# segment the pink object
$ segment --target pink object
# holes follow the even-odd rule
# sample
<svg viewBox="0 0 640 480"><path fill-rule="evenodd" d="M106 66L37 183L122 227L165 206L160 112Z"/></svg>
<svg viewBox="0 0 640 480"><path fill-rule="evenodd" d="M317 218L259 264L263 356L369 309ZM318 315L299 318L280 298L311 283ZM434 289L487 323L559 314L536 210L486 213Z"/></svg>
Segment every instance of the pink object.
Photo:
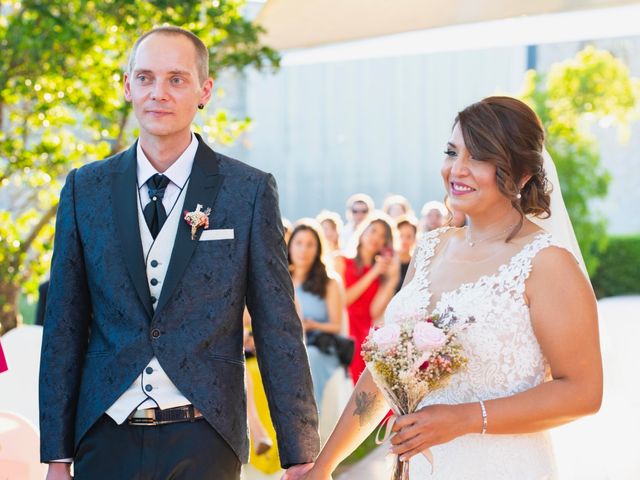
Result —
<svg viewBox="0 0 640 480"><path fill-rule="evenodd" d="M439 328L428 322L420 322L415 325L413 333L414 344L422 351L429 351L443 346L447 340L445 333Z"/></svg>
<svg viewBox="0 0 640 480"><path fill-rule="evenodd" d="M381 349L385 350L397 345L399 343L401 331L400 326L396 324L389 324L377 329L373 331L372 336L374 343L378 345Z"/></svg>
<svg viewBox="0 0 640 480"><path fill-rule="evenodd" d="M0 415L0 478L12 480L42 480L46 474L47 466L39 463L39 436L37 431L29 422L19 415L10 412L2 411Z"/></svg>
<svg viewBox="0 0 640 480"><path fill-rule="evenodd" d="M0 373L1 373L8 370L8 366L3 352L1 342L0 345Z"/></svg>

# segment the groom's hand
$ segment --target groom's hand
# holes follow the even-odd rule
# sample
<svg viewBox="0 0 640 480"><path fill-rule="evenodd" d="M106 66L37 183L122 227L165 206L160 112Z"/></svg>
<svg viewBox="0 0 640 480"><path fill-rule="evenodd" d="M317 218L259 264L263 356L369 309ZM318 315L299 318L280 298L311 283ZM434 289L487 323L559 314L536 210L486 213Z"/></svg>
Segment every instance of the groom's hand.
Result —
<svg viewBox="0 0 640 480"><path fill-rule="evenodd" d="M281 480L298 480L302 478L314 465L314 463L306 463L304 464L300 464L289 467L285 472Z"/></svg>
<svg viewBox="0 0 640 480"><path fill-rule="evenodd" d="M46 480L70 480L73 478L70 473L70 463L56 462L50 462L49 465Z"/></svg>

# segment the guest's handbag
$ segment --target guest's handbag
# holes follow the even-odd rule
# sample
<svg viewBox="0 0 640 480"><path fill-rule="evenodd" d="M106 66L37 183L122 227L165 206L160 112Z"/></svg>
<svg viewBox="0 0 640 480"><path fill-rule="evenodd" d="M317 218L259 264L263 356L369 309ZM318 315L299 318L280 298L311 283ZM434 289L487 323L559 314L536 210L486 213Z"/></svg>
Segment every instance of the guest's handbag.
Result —
<svg viewBox="0 0 640 480"><path fill-rule="evenodd" d="M7 363L2 349L1 342L0 345L0 373L4 372L4 371L8 370L8 368Z"/></svg>
<svg viewBox="0 0 640 480"><path fill-rule="evenodd" d="M326 354L333 354L337 355L341 365L346 367L350 365L353 358L355 345L353 339L348 337L336 334L332 334L324 332L313 331L307 333L307 344L312 345L319 349L322 352Z"/></svg>

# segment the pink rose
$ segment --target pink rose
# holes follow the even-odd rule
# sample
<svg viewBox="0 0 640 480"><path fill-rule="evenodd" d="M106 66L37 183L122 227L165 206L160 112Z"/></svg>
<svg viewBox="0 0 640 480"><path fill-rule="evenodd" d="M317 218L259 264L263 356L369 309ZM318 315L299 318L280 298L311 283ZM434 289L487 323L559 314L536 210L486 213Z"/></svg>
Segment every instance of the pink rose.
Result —
<svg viewBox="0 0 640 480"><path fill-rule="evenodd" d="M372 332L372 339L375 344L380 348L384 350L394 346L399 342L401 330L397 324L390 324L381 327L377 329Z"/></svg>
<svg viewBox="0 0 640 480"><path fill-rule="evenodd" d="M446 342L446 336L444 332L429 322L419 322L414 326L413 339L417 348L423 351L429 351L443 346Z"/></svg>

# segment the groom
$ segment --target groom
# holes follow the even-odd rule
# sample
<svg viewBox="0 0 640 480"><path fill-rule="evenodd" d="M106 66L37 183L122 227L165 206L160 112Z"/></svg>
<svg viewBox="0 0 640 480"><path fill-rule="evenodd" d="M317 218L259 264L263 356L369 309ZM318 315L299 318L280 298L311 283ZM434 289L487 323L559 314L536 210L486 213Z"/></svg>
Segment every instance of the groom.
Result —
<svg viewBox="0 0 640 480"><path fill-rule="evenodd" d="M41 460L50 464L48 478L69 478L69 463L74 461L76 479L237 479L248 454L242 324L245 302L251 315L257 354L277 434L280 457L287 478L296 478L307 470L318 452L317 416L300 321L295 310L279 214L276 185L272 176L212 151L191 129L192 118L211 98L213 82L208 76L208 50L194 34L174 27L160 27L140 37L133 48L124 82L125 98L131 102L140 128L139 140L126 151L71 172L61 193L43 340L40 379Z"/></svg>

